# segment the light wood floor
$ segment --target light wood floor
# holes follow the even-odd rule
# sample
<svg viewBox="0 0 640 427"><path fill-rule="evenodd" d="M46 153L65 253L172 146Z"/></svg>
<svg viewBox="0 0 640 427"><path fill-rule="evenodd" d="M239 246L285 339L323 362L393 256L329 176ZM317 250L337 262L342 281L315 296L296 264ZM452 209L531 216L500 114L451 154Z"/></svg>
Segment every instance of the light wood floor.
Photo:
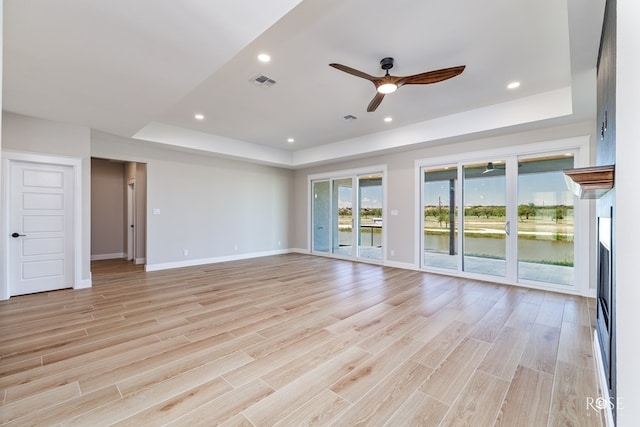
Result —
<svg viewBox="0 0 640 427"><path fill-rule="evenodd" d="M600 426L601 418L589 401L598 398L591 342L594 313L592 301L583 298L306 255L294 254L148 273L123 262L103 261L93 265L93 289L67 290L11 298L0 303L0 426L53 425L96 426L104 425L239 426L365 425L370 426Z"/></svg>

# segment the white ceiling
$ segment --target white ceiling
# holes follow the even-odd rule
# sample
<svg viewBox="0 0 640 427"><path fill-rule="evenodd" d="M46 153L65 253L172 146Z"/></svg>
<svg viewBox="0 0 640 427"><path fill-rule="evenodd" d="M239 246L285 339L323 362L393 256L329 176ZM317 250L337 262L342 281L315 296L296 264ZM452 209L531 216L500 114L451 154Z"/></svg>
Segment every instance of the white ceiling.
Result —
<svg viewBox="0 0 640 427"><path fill-rule="evenodd" d="M4 109L16 113L88 126L99 131L287 167L299 167L320 162L402 148L482 132L591 120L595 109L595 67L604 0L394 0L283 0L266 2L255 0L4 0ZM387 55L396 59L392 75L409 75L452 66L467 65L459 77L431 85L407 85L386 97L375 113L365 111L376 90L370 82L327 66L334 61L374 75L383 75L378 62ZM278 82L268 88L255 86L250 80L261 73ZM506 84L517 79L523 84L517 90L506 90ZM264 51L273 59L265 65L255 58ZM196 112L206 116L201 122L193 118ZM345 122L344 115L354 115L358 119Z"/></svg>

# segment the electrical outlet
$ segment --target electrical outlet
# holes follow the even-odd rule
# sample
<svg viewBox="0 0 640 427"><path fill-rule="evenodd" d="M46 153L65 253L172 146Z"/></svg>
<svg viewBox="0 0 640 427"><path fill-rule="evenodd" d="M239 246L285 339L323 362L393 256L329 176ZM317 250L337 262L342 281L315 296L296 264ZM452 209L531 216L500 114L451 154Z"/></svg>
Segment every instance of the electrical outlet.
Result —
<svg viewBox="0 0 640 427"><path fill-rule="evenodd" d="M188 250L186 249L183 250L183 255L186 256L188 256Z"/></svg>
<svg viewBox="0 0 640 427"><path fill-rule="evenodd" d="M237 251L238 250L238 246L236 243L234 246L234 251Z"/></svg>
<svg viewBox="0 0 640 427"><path fill-rule="evenodd" d="M390 256L393 256L391 257L395 256L395 250L391 249L390 252Z"/></svg>
<svg viewBox="0 0 640 427"><path fill-rule="evenodd" d="M282 246L281 245L281 243L279 240L278 242L278 247Z"/></svg>

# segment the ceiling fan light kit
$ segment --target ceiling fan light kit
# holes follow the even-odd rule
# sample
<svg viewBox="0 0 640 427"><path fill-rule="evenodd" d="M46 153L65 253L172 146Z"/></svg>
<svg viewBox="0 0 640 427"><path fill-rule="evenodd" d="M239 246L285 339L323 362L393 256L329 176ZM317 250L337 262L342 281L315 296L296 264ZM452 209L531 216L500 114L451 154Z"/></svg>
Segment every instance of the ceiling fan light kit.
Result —
<svg viewBox="0 0 640 427"><path fill-rule="evenodd" d="M466 69L464 65L460 66L431 71L414 75L406 76L393 76L389 74L389 70L394 67L394 59L391 57L385 57L380 62L381 68L385 71L385 75L381 77L376 77L350 67L340 64L334 63L328 64L332 67L352 75L371 81L376 88L376 94L368 106L367 111L372 112L376 110L386 94L394 93L400 87L407 84L431 84L452 78L462 73Z"/></svg>

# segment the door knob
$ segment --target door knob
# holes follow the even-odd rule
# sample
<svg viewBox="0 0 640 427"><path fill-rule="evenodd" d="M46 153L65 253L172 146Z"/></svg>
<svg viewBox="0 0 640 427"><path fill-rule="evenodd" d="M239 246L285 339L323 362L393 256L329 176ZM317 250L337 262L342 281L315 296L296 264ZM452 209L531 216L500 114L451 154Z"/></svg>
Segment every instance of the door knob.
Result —
<svg viewBox="0 0 640 427"><path fill-rule="evenodd" d="M12 236L10 237L17 238L21 236L27 236L24 234L20 234L16 232L15 232L10 235Z"/></svg>

